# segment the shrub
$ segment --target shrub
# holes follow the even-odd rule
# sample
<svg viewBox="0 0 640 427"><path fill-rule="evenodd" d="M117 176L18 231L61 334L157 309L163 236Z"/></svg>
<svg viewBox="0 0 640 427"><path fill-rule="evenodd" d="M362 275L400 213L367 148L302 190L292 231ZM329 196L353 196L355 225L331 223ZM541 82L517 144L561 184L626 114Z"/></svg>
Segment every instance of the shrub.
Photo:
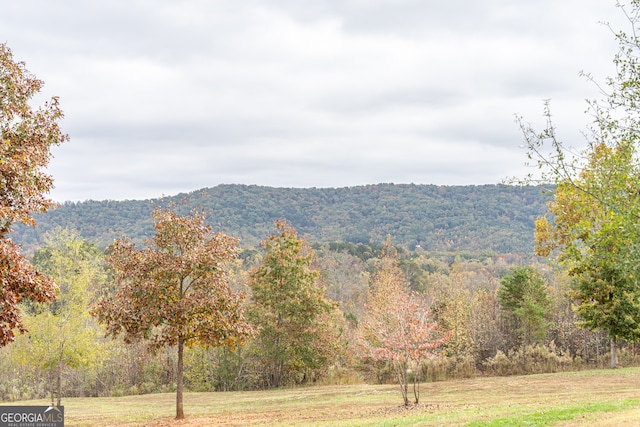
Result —
<svg viewBox="0 0 640 427"><path fill-rule="evenodd" d="M561 371L565 371L573 367L573 359L568 355L558 351L552 342L549 346L535 345L527 345L511 351L506 355L499 350L494 357L486 360L482 365L485 373L502 376L509 375L518 375L540 373L548 373Z"/></svg>
<svg viewBox="0 0 640 427"><path fill-rule="evenodd" d="M472 356L467 355L465 356L455 356L441 357L428 360L422 363L421 367L422 371L422 379L427 382L443 381L451 379L471 378L475 376L475 362Z"/></svg>
<svg viewBox="0 0 640 427"><path fill-rule="evenodd" d="M347 385L362 384L363 380L362 376L352 369L339 365L332 365L328 370L325 376L319 380L319 385Z"/></svg>
<svg viewBox="0 0 640 427"><path fill-rule="evenodd" d="M633 347L624 347L618 350L618 356L619 366L623 367L640 366L640 354L637 348Z"/></svg>

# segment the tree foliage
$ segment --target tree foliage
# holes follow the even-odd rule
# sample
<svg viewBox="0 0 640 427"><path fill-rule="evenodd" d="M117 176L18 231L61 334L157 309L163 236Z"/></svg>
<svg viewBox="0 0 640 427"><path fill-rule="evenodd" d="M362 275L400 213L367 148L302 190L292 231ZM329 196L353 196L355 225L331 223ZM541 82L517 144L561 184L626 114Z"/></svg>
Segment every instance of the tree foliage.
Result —
<svg viewBox="0 0 640 427"><path fill-rule="evenodd" d="M51 157L51 148L67 140L67 136L61 133L58 123L63 117L57 98L53 98L38 109L32 109L30 102L41 90L43 83L28 72L23 62L16 62L10 49L4 44L0 44L0 347L15 340L15 331L25 331L17 305L25 298L41 302L51 301L55 298L56 286L51 278L36 272L24 258L19 247L7 237L14 224L34 225L33 214L46 211L54 203L45 196L53 188L53 179L43 172Z"/></svg>
<svg viewBox="0 0 640 427"><path fill-rule="evenodd" d="M264 243L266 251L261 264L251 272L249 282L252 292L252 303L249 309L252 321L260 329L256 338L260 357L263 361L266 385L270 387L276 387L289 383L303 382L306 377L324 369L331 361L331 355L335 354L337 343L337 332L332 317L335 305L324 297L325 290L319 281L319 270L313 266L314 253L304 240L299 238L296 231L284 221L276 221L277 232L271 235Z"/></svg>
<svg viewBox="0 0 640 427"><path fill-rule="evenodd" d="M413 372L413 390L415 404L419 403L419 389L421 361L438 354L440 348L449 338L449 334L444 335L440 333L439 328L424 300L410 290L406 279L399 265L396 251L387 239L370 282L369 292L367 296L367 313L361 324L362 342L365 356L370 357L375 361L385 360L392 364L401 392L404 404L409 405L408 389L409 377Z"/></svg>
<svg viewBox="0 0 640 427"><path fill-rule="evenodd" d="M577 302L576 311L582 320L581 325L593 330L600 329L606 330L611 339L611 366L616 366L616 338L636 340L640 337L640 287L638 283L640 260L640 229L637 224L640 217L640 166L638 162L638 139L640 135L640 116L637 109L640 98L640 40L635 32L640 20L640 2L633 0L627 5L617 4L629 21L631 32L614 31L620 48L614 59L618 74L607 80L603 99L589 101L589 111L594 118L589 130L587 148L577 155L558 140L547 104L545 112L548 126L539 134L528 126L522 126L531 157L542 171L541 178L556 184L555 197L548 207L552 218L540 218L536 223L537 253L546 257L556 251L560 260L574 280L571 294Z"/></svg>
<svg viewBox="0 0 640 427"><path fill-rule="evenodd" d="M510 327L514 327L519 335L521 346L525 346L544 343L550 316L550 301L544 281L538 272L531 267L517 267L512 269L511 273L501 279L501 286L498 290L498 300Z"/></svg>
<svg viewBox="0 0 640 427"><path fill-rule="evenodd" d="M100 322L105 324L109 335L116 336L123 334L126 342L145 340L153 348L168 346L177 346L178 350L176 418L183 418L182 391L184 345L197 344L230 347L236 346L251 334L251 328L244 318L241 295L232 292L228 285L225 265L235 257L237 240L220 233L212 233L210 227L206 225L202 214L194 212L189 216L180 216L168 209L157 209L153 215L156 234L147 247L138 250L128 239L119 239L108 249L108 262L115 274L115 293L102 299L94 309L94 313Z"/></svg>
<svg viewBox="0 0 640 427"><path fill-rule="evenodd" d="M12 223L33 224L32 212L45 212L52 205L52 201L45 196L53 187L53 179L42 170L48 165L51 155L51 147L58 145L67 140L67 136L61 133L58 122L62 119L63 115L56 97L45 103L43 107L34 110L30 105L32 98L40 92L44 82L37 79L26 70L24 63L14 61L12 51L4 44L0 44L0 190L0 232L3 236L10 231Z"/></svg>
<svg viewBox="0 0 640 427"><path fill-rule="evenodd" d="M501 185L455 186L379 184L366 186L339 188L278 188L242 185L220 185L169 198L177 203L186 203L183 214L188 212L188 206L200 206L217 214L210 225L215 229L240 238L243 246L257 246L271 231L275 220L283 218L311 243L347 242L354 245L353 251L369 250L365 245L372 243L377 247L383 243L387 235L392 234L395 244L411 249L419 245L425 250L470 251L474 252L489 250L500 253L529 252L533 250L533 220L544 212L548 195L538 187L518 187ZM127 235L138 244L153 233L150 215L155 206L164 204L166 200L120 200L66 202L55 210L37 216L38 228L17 227L13 236L28 250L42 245L41 234L57 226L77 228L83 237L104 248L120 235Z"/></svg>
<svg viewBox="0 0 640 427"><path fill-rule="evenodd" d="M450 268L447 276L439 277L437 283L430 287L430 296L435 302L433 309L435 317L441 329L450 333L450 339L444 344L444 354L458 358L466 356L471 352L474 346L473 339L471 335L472 330L471 325L473 305L470 289L466 285L468 272L463 271L461 264L455 263Z"/></svg>
<svg viewBox="0 0 640 427"><path fill-rule="evenodd" d="M38 304L27 304L25 322L29 329L29 333L19 337L15 345L14 351L22 362L45 373L52 405L60 405L62 396L62 379L64 368L86 367L98 363L105 351L105 345L100 339L101 331L89 313L89 306L95 300L97 288L106 282L107 278L103 252L93 245L81 239L77 232L60 229L47 236L48 245L38 250L33 258L33 263L36 268L54 278L61 288L55 302L46 305Z"/></svg>

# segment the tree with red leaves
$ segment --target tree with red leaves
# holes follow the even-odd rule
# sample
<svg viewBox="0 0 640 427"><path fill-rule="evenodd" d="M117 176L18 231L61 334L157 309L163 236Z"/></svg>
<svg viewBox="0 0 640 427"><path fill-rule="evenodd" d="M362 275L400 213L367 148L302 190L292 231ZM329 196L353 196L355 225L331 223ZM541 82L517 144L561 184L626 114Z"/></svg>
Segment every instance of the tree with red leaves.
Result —
<svg viewBox="0 0 640 427"><path fill-rule="evenodd" d="M19 247L8 236L14 223L34 225L32 214L44 212L53 205L53 201L44 196L53 188L53 179L43 172L51 157L51 148L67 141L68 137L61 132L58 122L62 119L63 114L55 97L35 111L30 105L30 100L41 90L43 83L28 72L23 62L16 62L10 49L4 44L0 44L0 346L4 346L14 341L16 331L23 333L25 329L20 314L19 304L25 299L41 302L47 302L55 299L57 287L53 279L37 272L23 256Z"/></svg>

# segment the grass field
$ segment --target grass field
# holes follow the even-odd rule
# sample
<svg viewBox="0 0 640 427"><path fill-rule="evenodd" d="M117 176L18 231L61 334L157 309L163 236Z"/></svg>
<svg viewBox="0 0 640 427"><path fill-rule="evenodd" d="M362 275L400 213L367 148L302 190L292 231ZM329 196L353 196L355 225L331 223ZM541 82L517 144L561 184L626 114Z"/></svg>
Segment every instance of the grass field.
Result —
<svg viewBox="0 0 640 427"><path fill-rule="evenodd" d="M401 397L396 386L357 385L308 387L293 389L253 392L185 393L185 411L187 419L180 421L173 420L175 408L175 394L162 394L109 398L74 398L64 399L66 426L245 426L552 426L640 426L640 368L616 369L526 376L485 378L422 384L421 405L408 409L400 407ZM48 405L47 401L11 402L12 405Z"/></svg>

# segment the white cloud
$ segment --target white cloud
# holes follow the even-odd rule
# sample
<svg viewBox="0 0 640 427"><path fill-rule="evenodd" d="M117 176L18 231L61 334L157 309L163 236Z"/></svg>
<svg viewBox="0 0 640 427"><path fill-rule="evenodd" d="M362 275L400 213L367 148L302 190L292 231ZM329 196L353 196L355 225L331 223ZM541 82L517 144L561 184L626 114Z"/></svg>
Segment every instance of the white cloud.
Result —
<svg viewBox="0 0 640 427"><path fill-rule="evenodd" d="M571 142L581 143L579 131L586 122L584 99L597 96L595 88L577 75L580 70L590 71L601 81L614 70L610 63L617 48L612 36L597 20L621 21L614 1L488 0L457 0L436 3L413 0L321 0L310 2L287 0L220 1L116 0L108 2L67 1L64 8L57 2L26 0L8 4L0 16L0 40L6 41L17 59L26 61L28 69L46 82L44 96L59 95L66 117L63 127L73 139L57 150L50 168L57 187L52 196L59 200L150 198L225 183L239 183L284 186L342 186L383 182L453 184L495 183L508 176L525 173L521 139L514 117L517 112L534 121L541 117L542 101L550 97L559 128Z"/></svg>

